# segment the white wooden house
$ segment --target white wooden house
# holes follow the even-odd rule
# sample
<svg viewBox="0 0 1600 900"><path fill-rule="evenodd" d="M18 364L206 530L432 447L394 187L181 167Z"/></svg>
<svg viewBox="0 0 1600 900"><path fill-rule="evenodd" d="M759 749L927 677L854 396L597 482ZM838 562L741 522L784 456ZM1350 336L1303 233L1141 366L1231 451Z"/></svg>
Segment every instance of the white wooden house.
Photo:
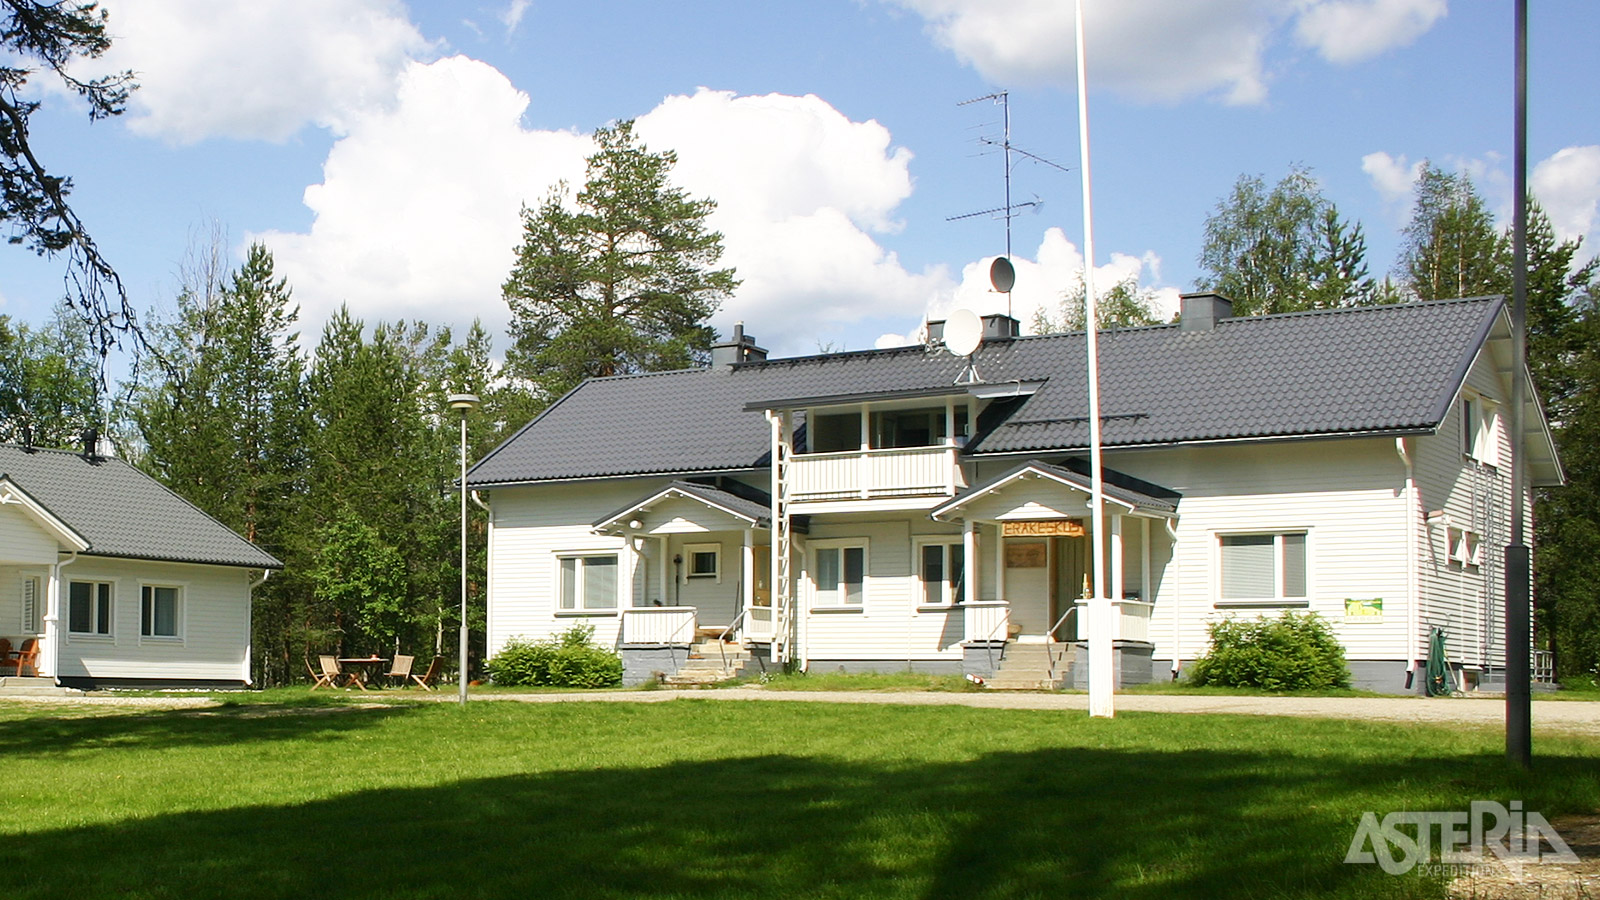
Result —
<svg viewBox="0 0 1600 900"><path fill-rule="evenodd" d="M680 669L696 636L740 643L763 665L792 664L811 669L944 671L1074 684L1078 612L1094 566L1088 509L1085 335L1018 336L1014 319L987 316L985 342L970 358L978 379L934 339L926 346L770 360L739 328L704 369L587 380L473 467L467 481L490 508L488 652L516 637L541 639L582 623L623 655L630 682ZM1231 317L1231 303L1215 294L1187 294L1179 324L1101 333L1101 389L1109 520L1108 584L1117 612L1116 653L1121 683L1176 676L1207 647L1207 624L1221 617L1312 611L1328 620L1343 643L1358 686L1393 692L1416 690L1431 628L1445 631L1449 659L1473 684L1503 667L1503 587L1498 555L1508 536L1510 442L1520 439L1535 487L1563 480L1538 401L1528 403L1525 435L1509 435L1510 325L1498 297L1256 317Z"/></svg>
<svg viewBox="0 0 1600 900"><path fill-rule="evenodd" d="M282 563L122 460L63 451L0 444L0 634L17 649L29 638L40 642L39 676L72 687L241 685L250 682L251 590Z"/></svg>

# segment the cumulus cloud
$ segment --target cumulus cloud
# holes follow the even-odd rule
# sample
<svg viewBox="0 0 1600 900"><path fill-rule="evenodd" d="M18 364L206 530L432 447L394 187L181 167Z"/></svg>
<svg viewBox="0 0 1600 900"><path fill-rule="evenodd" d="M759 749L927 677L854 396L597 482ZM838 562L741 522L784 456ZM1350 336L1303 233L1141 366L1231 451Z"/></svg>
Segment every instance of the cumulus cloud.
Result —
<svg viewBox="0 0 1600 900"><path fill-rule="evenodd" d="M1330 0L1312 4L1300 14L1296 26L1296 35L1304 43L1317 49L1324 58L1332 62L1344 64L1362 61L1394 48L1411 44L1447 14L1447 0Z"/></svg>
<svg viewBox="0 0 1600 900"><path fill-rule="evenodd" d="M590 138L564 131L528 131L519 122L530 100L492 66L463 57L452 57L430 64L413 63L403 72L393 108L375 110L352 118L347 135L336 142L323 166L323 182L306 188L304 200L315 216L309 233L266 232L248 236L272 248L280 271L290 278L310 331L343 301L366 320L412 318L466 324L476 315L496 329L507 319L498 289L511 267L520 237L520 207L537 204L560 178L581 183L585 156L593 150Z"/></svg>
<svg viewBox="0 0 1600 900"><path fill-rule="evenodd" d="M1009 312L1020 321L1026 333L1037 312L1044 310L1055 316L1066 294L1080 282L1085 267L1082 252L1059 227L1047 229L1033 258L1013 254L1011 260L1017 276L1010 296L993 290L989 275L994 256L966 263L954 288L933 298L924 311L926 319L941 320L960 307L981 315ZM1094 274L1097 297L1121 282L1131 279L1144 286L1159 278L1160 259L1151 251L1138 256L1113 251L1108 262L1095 266ZM1155 312L1160 320L1170 319L1178 310L1178 291L1174 288L1154 289ZM880 348L910 345L921 341L921 325L904 334L894 333L881 335L874 344Z"/></svg>
<svg viewBox="0 0 1600 900"><path fill-rule="evenodd" d="M1584 258L1596 255L1597 214L1600 210L1600 145L1565 147L1535 166L1530 177L1530 188L1550 218L1559 237L1563 239L1584 238Z"/></svg>
<svg viewBox="0 0 1600 900"><path fill-rule="evenodd" d="M213 0L106 0L114 42L105 57L82 64L81 75L132 69L141 86L133 95L125 121L133 132L182 145L216 137L283 141L308 124L344 131L357 114L394 97L396 80L409 60L431 49L410 21L400 0L275 0L271 2L217 2Z"/></svg>
<svg viewBox="0 0 1600 900"><path fill-rule="evenodd" d="M1169 102L1205 94L1235 105L1262 103L1269 88L1264 56L1291 23L1299 40L1335 64L1359 61L1415 40L1444 15L1445 0L1183 0L1122 0L1085 6L1091 83L1140 99ZM996 84L1069 86L1076 83L1074 5L1058 0L885 0L915 11L925 19L932 39Z"/></svg>

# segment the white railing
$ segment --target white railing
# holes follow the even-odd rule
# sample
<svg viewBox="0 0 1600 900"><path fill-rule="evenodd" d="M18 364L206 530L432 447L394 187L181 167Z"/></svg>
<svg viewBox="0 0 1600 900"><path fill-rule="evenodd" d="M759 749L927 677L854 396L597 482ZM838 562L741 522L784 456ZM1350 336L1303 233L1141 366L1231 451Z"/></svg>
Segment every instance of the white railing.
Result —
<svg viewBox="0 0 1600 900"><path fill-rule="evenodd" d="M1150 624L1154 606L1148 602L1130 599L1111 600L1115 616L1115 629L1113 635L1114 640L1149 642ZM1087 600L1077 600L1076 604L1077 610L1077 640L1088 640L1088 625Z"/></svg>
<svg viewBox="0 0 1600 900"><path fill-rule="evenodd" d="M1532 672L1531 676L1534 683L1549 684L1554 683L1554 651L1533 650L1531 659L1532 663Z"/></svg>
<svg viewBox="0 0 1600 900"><path fill-rule="evenodd" d="M752 606L746 609L746 626L745 635L749 638L763 640L770 640L773 634L773 612L771 606Z"/></svg>
<svg viewBox="0 0 1600 900"><path fill-rule="evenodd" d="M961 604L964 616L964 633L966 642L989 642L1004 641L1008 638L1009 614L1009 604L1002 600L990 600L986 601L975 601Z"/></svg>
<svg viewBox="0 0 1600 900"><path fill-rule="evenodd" d="M953 495L956 489L963 486L955 447L937 446L795 455L790 465L791 499L797 501L871 498L928 495Z"/></svg>
<svg viewBox="0 0 1600 900"><path fill-rule="evenodd" d="M687 645L692 643L697 619L697 608L692 607L648 607L624 608L622 622L622 643L626 645Z"/></svg>

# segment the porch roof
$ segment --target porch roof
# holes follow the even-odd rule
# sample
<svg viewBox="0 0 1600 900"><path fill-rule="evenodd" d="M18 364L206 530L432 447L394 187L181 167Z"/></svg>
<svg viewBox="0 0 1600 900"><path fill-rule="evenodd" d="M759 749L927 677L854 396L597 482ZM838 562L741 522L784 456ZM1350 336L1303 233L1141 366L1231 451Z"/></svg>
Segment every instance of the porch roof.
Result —
<svg viewBox="0 0 1600 900"><path fill-rule="evenodd" d="M1042 477L1086 493L1092 492L1092 480L1088 472L1078 470L1088 466L1082 459L1072 459L1065 466L1030 460L998 476L972 486L955 497L932 510L929 515L936 519L955 513L970 502L1029 476ZM1146 512L1169 518L1175 516L1181 495L1160 486L1145 482L1114 470L1103 469L1104 492L1107 499L1131 511Z"/></svg>
<svg viewBox="0 0 1600 900"><path fill-rule="evenodd" d="M718 511L748 523L750 527L763 529L769 527L770 503L766 504L706 484L675 480L635 502L594 523L593 528L597 531L609 531L615 529L619 523L637 515L662 500L676 496L696 501ZM750 493L762 493L752 488Z"/></svg>

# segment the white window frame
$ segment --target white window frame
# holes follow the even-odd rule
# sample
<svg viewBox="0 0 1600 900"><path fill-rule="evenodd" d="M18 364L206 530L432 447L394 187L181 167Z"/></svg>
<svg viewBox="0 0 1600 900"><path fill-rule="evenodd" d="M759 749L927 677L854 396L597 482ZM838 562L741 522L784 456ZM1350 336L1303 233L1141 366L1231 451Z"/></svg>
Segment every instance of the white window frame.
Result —
<svg viewBox="0 0 1600 900"><path fill-rule="evenodd" d="M170 643L183 641L185 636L186 613L185 602L186 586L180 583L164 582L140 582L140 642ZM174 594L174 608L173 612L174 634L158 634L154 632L154 622L146 620L146 593L150 593L149 603L154 603L154 594L155 590L172 590ZM154 620L153 607L150 614Z"/></svg>
<svg viewBox="0 0 1600 900"><path fill-rule="evenodd" d="M913 576L917 606L922 607L945 607L960 603L964 598L964 581L952 581L952 550L963 555L962 578L970 577L970 562L964 559L965 547L962 535L939 535L913 538ZM943 577L939 583L939 600L929 597L929 582L925 579L924 554L927 547L942 547L941 566Z"/></svg>
<svg viewBox="0 0 1600 900"><path fill-rule="evenodd" d="M625 550L619 549L594 549L590 550L558 551L553 554L553 611L556 616L594 616L619 615L625 583L622 562ZM615 587L612 606L586 606L585 566L581 561L601 557L612 557L616 568ZM563 562L569 559L580 561L575 567L576 579L574 586L574 607L562 606L564 573Z"/></svg>
<svg viewBox="0 0 1600 900"><path fill-rule="evenodd" d="M871 561L870 542L864 538L843 538L809 542L808 553L807 582L811 594L813 610L858 611L865 609L869 598L870 568ZM843 578L845 570L845 553L852 549L860 550L862 555L861 578L858 602L849 601L841 588L825 591L819 586L818 579L820 552L835 551L839 553L840 586L848 584Z"/></svg>
<svg viewBox="0 0 1600 900"><path fill-rule="evenodd" d="M1235 607L1275 607L1308 608L1314 589L1312 574L1313 570L1312 529L1287 527L1278 529L1214 532L1213 548L1215 572L1214 591L1214 605L1220 608ZM1224 569L1223 546L1225 539L1245 537L1273 537L1274 595L1266 597L1229 597L1224 595ZM1289 596L1285 594L1286 570L1284 564L1285 536L1299 536L1303 538L1303 567L1304 595Z"/></svg>
<svg viewBox="0 0 1600 900"><path fill-rule="evenodd" d="M1447 553L1448 561L1459 566L1463 569L1476 569L1481 565L1482 543L1481 535L1473 531L1452 527L1447 528Z"/></svg>
<svg viewBox="0 0 1600 900"><path fill-rule="evenodd" d="M43 634L43 616L44 596L43 579L36 575L24 575L21 580L21 633L35 636Z"/></svg>
<svg viewBox="0 0 1600 900"><path fill-rule="evenodd" d="M683 545L683 554L685 558L684 576L685 584L690 580L711 580L718 584L722 583L722 545L718 543L697 543ZM713 571L705 573L694 572L694 560L696 554L711 554L713 558Z"/></svg>
<svg viewBox="0 0 1600 900"><path fill-rule="evenodd" d="M1500 422L1497 403L1473 391L1464 391L1459 408L1461 421L1462 449L1464 457L1487 466L1498 467L1500 463L1499 442Z"/></svg>
<svg viewBox="0 0 1600 900"><path fill-rule="evenodd" d="M106 579L73 579L67 582L67 622L69 635L75 639L99 639L103 640L115 638L116 605L116 584L114 580ZM72 599L72 587L79 584L91 585L90 608L90 631L73 630ZM105 586L106 607L105 614L101 616L101 605L99 601L97 586Z"/></svg>

